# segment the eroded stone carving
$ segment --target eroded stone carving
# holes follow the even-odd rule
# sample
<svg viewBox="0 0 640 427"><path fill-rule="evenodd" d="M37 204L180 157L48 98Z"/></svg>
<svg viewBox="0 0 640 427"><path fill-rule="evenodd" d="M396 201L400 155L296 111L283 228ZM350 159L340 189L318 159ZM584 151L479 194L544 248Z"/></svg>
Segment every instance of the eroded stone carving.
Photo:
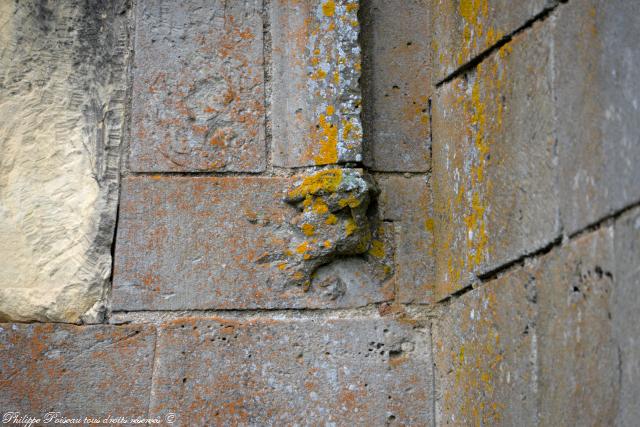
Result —
<svg viewBox="0 0 640 427"><path fill-rule="evenodd" d="M293 219L292 224L297 230L284 253L283 261L277 266L289 276L292 284L310 285L312 276L316 269L339 256L363 254L370 249L372 240L372 229L367 213L371 201L378 192L374 182L361 169L333 168L320 171L296 181L285 197L285 201L295 206L300 210L300 214Z"/></svg>

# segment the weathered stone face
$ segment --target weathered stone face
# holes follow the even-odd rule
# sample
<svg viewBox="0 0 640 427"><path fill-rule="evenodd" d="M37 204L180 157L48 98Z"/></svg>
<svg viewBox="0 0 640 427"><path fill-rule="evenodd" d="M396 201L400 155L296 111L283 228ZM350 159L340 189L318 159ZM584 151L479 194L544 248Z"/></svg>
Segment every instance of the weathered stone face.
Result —
<svg viewBox="0 0 640 427"><path fill-rule="evenodd" d="M159 334L156 371L150 406L151 416L166 411L178 413L177 425L294 425L338 424L354 425L369 424L432 425L431 386L432 377L428 332L411 325L383 319L285 320L258 319L249 321L237 321L214 317L183 319L163 324Z"/></svg>
<svg viewBox="0 0 640 427"><path fill-rule="evenodd" d="M524 1L498 0L434 0L433 4L434 8L432 12L434 69L434 81L438 82L495 44L503 38L517 30L537 15L558 4L558 0L528 0Z"/></svg>
<svg viewBox="0 0 640 427"><path fill-rule="evenodd" d="M243 1L205 0L176 2L168 0L142 0L137 2L131 148L129 163L132 171L262 171L266 162L266 150L264 136L264 89L262 1L256 0Z"/></svg>
<svg viewBox="0 0 640 427"><path fill-rule="evenodd" d="M126 78L126 62L128 45L127 18L129 12L124 2L1 2L0 107L0 319L71 322L99 320L111 268L110 251L115 220Z"/></svg>
<svg viewBox="0 0 640 427"><path fill-rule="evenodd" d="M0 407L5 415L9 411L42 418L49 412L60 412L59 417L73 418L96 417L101 420L110 415L128 417L147 417L156 337L155 327L142 325L122 326L83 326L44 324L21 325L15 324L0 324Z"/></svg>
<svg viewBox="0 0 640 427"><path fill-rule="evenodd" d="M363 254L368 252L372 245L374 231L370 222L368 210L370 202L378 192L371 179L358 169L345 169L335 168L320 171L297 180L286 194L285 201L296 206L302 212L291 221L300 233L295 233L284 252L285 258L280 258L282 269L290 275L292 283L299 283L309 287L314 272L321 265L326 264L337 257Z"/></svg>
<svg viewBox="0 0 640 427"><path fill-rule="evenodd" d="M613 274L615 266L613 256L613 233L611 228L604 226L601 230L579 238L560 250L545 257L536 277L538 293L539 319L537 323L539 368L539 425L610 425L615 418L618 406L619 374L619 355L613 333L612 310Z"/></svg>
<svg viewBox="0 0 640 427"><path fill-rule="evenodd" d="M457 298L452 299L442 319L435 322L434 331L434 349L439 397L437 408L441 424L568 425L608 425L615 417L618 406L619 357L610 316L613 309L611 294L613 290L613 233L609 227L579 238L532 262Z"/></svg>
<svg viewBox="0 0 640 427"><path fill-rule="evenodd" d="M640 296L637 291L640 287L640 224L640 209L635 209L619 219L614 228L615 242L614 252L615 258L615 283L613 291L611 314L613 318L613 334L619 347L619 357L620 389L619 410L616 420L617 425L633 425L640 417L640 389L638 385L640 381L640 346L638 346L638 337L640 337Z"/></svg>
<svg viewBox="0 0 640 427"><path fill-rule="evenodd" d="M535 281L531 280L529 271L520 270L463 295L451 302L442 318L434 322L434 354L436 370L436 386L439 393L437 403L438 425L536 425L537 355L537 341L535 328L537 311Z"/></svg>
<svg viewBox="0 0 640 427"><path fill-rule="evenodd" d="M430 21L431 5L430 0L367 0L361 2L363 69L361 81L363 96L363 119L365 151L364 162L374 171L399 171L426 172L430 165L430 129L429 102L433 89L431 83L431 38L432 30Z"/></svg>
<svg viewBox="0 0 640 427"><path fill-rule="evenodd" d="M357 176L334 181L334 192L325 193L319 187L314 191L302 181L294 187L295 179L261 177L222 178L156 177L131 177L124 180L117 243L113 297L114 310L213 308L241 308L338 307L363 305L392 298L392 287L386 280L392 272L393 249L383 230L369 230L365 217L357 220L352 215L364 206L369 189L357 197L357 185L370 185ZM319 266L332 260L338 254L361 254L358 259L344 262L356 262L357 276L342 277L343 282L350 283L338 298L327 295L323 280L314 286L311 275ZM285 202L285 198L297 201L305 188L316 195L309 199L305 195L299 200L311 200L312 211L297 218L298 210ZM319 178L317 182L331 188L332 181L326 182ZM382 255L370 248L382 246Z"/></svg>
<svg viewBox="0 0 640 427"><path fill-rule="evenodd" d="M380 216L386 221L392 221L396 236L396 252L395 280L397 287L397 299L404 303L430 303L434 302L435 276L435 258L433 234L434 230L432 194L430 185L425 177L412 177L388 176L380 175L378 181L381 191L379 198Z"/></svg>
<svg viewBox="0 0 640 427"><path fill-rule="evenodd" d="M637 3L629 0L601 1L580 1L571 7L559 8L554 33L558 139L558 150L560 178L559 183L562 192L561 211L564 229L571 234L608 215L640 200L640 140L638 136L640 125L640 75L637 41L640 37L640 19L637 13Z"/></svg>
<svg viewBox="0 0 640 427"><path fill-rule="evenodd" d="M433 175L435 223L437 288L438 298L443 298L469 284L475 274L482 274L549 243L559 234L558 199L554 165L554 110L552 90L550 31L545 22L516 37L478 67L475 71L438 89L433 111Z"/></svg>
<svg viewBox="0 0 640 427"><path fill-rule="evenodd" d="M273 161L275 165L289 167L362 161L362 128L360 120L361 95L358 80L360 76L360 48L358 44L359 23L357 18L358 0L273 0L271 14L273 79L272 113L273 129Z"/></svg>

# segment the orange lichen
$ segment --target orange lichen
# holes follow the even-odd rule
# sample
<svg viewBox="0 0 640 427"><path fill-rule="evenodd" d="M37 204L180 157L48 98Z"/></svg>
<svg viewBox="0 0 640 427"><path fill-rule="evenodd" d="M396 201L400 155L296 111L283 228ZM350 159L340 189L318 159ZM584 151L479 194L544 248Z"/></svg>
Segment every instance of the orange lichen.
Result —
<svg viewBox="0 0 640 427"><path fill-rule="evenodd" d="M308 242L306 241L303 242L297 246L296 251L297 253L302 254L303 254L310 250L310 246Z"/></svg>
<svg viewBox="0 0 640 427"><path fill-rule="evenodd" d="M301 228L303 232L306 236L313 236L315 232L315 228L312 224L306 223L304 223Z"/></svg>
<svg viewBox="0 0 640 427"><path fill-rule="evenodd" d="M322 5L322 11L325 16L330 17L334 16L335 12L335 1L331 0L326 0Z"/></svg>

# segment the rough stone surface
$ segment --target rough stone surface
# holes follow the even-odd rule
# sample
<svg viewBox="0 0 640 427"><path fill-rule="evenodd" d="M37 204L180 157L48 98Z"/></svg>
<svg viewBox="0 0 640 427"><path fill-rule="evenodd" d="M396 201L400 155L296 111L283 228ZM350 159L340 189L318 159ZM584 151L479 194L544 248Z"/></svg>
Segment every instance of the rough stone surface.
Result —
<svg viewBox="0 0 640 427"><path fill-rule="evenodd" d="M320 171L297 180L286 194L285 201L297 207L301 213L291 221L301 233L288 244L288 252L285 259L278 253L270 256L272 260L283 262L282 267L283 271L291 275L291 283L309 285L314 271L320 266L326 264L336 257L343 256L364 254L370 249L372 242L372 232L368 214L369 203L378 192L372 180L359 169L346 169L334 168Z"/></svg>
<svg viewBox="0 0 640 427"><path fill-rule="evenodd" d="M549 243L559 234L557 199L554 166L554 112L551 88L551 55L549 30L545 23L519 35L480 65L471 73L440 88L433 106L434 211L436 218L436 253L437 295L442 298L470 283L474 274L482 274Z"/></svg>
<svg viewBox="0 0 640 427"><path fill-rule="evenodd" d="M545 10L557 4L558 0L529 0L516 2L509 0L434 0L432 14L434 71L434 81L440 81L503 38L524 25L530 20Z"/></svg>
<svg viewBox="0 0 640 427"><path fill-rule="evenodd" d="M438 396L436 401L437 425L536 425L536 408L537 372L535 324L536 320L536 304L535 285L527 271L518 270L452 301L442 318L434 323L433 340Z"/></svg>
<svg viewBox="0 0 640 427"><path fill-rule="evenodd" d="M304 180L260 177L223 177L128 177L123 183L116 251L113 297L113 310L165 309L331 307L357 306L390 299L393 295L392 283L387 280L392 274L393 246L392 236L372 224L370 246L360 255L345 258L337 264L351 263L358 267L345 278L339 272L345 269L330 263L317 278L305 262L317 267L314 256L328 246L334 251L320 254L326 262L354 243L348 236L358 234L358 223L348 213L358 198L347 198L342 210L330 212L334 204L340 206L340 199L332 200L330 194L325 195L327 212L323 213L340 232L328 231L326 237L315 233L325 229L308 230L302 213L286 202L296 191L313 187L303 185ZM312 206L320 207L321 197L316 197ZM330 186L331 182L322 181L318 184ZM382 247L382 255L372 248ZM339 180L336 188L344 188Z"/></svg>
<svg viewBox="0 0 640 427"><path fill-rule="evenodd" d="M0 159L0 309L0 320L33 320L70 322L98 320L111 269L110 250L116 213L123 105L126 87L126 66L128 43L127 23L129 12L124 1L105 2L72 0L63 2L0 2Z"/></svg>
<svg viewBox="0 0 640 427"><path fill-rule="evenodd" d="M611 228L604 228L569 243L532 262L451 301L442 318L434 324L434 354L436 366L437 411L440 425L611 425L616 415L620 375L617 346L614 340L611 297L613 289L613 234Z"/></svg>
<svg viewBox="0 0 640 427"><path fill-rule="evenodd" d="M598 231L579 238L545 257L543 265L536 277L539 309L538 332L540 425L611 425L616 415L619 387L619 356L613 333L611 297L613 286L614 261L613 256L613 233L611 228L604 228Z"/></svg>
<svg viewBox="0 0 640 427"><path fill-rule="evenodd" d="M640 37L640 17L636 12L638 4L634 0L579 1L559 8L554 37L555 49L556 87L560 183L562 198L561 208L563 225L567 233L573 233L622 208L640 200L640 137L638 131L640 127L640 54L637 48L637 41Z"/></svg>
<svg viewBox="0 0 640 427"><path fill-rule="evenodd" d="M435 260L433 235L434 227L432 197L431 189L427 178L418 176L409 178L397 176L380 175L377 180L381 190L379 201L380 214L384 220L393 222L396 233L396 265L395 269L396 299L403 303L433 303L435 282Z"/></svg>
<svg viewBox="0 0 640 427"><path fill-rule="evenodd" d="M362 126L360 120L361 95L358 80L360 76L360 48L358 44L359 25L357 15L359 2L355 0L273 0L271 14L273 79L272 109L273 143L273 161L275 165L287 167L309 165L318 165L362 161Z"/></svg>
<svg viewBox="0 0 640 427"><path fill-rule="evenodd" d="M151 401L151 415L165 411L178 413L177 425L395 425L432 425L432 408L431 402L432 378L428 332L409 324L380 319L302 320L276 320L262 319L241 322L219 318L187 318L164 324L159 335L156 368Z"/></svg>
<svg viewBox="0 0 640 427"><path fill-rule="evenodd" d="M142 0L136 2L136 20L130 168L135 171L262 171L266 165L264 89L262 1L193 0L177 2L169 0Z"/></svg>
<svg viewBox="0 0 640 427"><path fill-rule="evenodd" d="M640 295L638 291L640 287L640 210L636 209L616 221L614 232L615 236L615 286L612 306L613 326L613 333L620 351L620 397L618 414L615 425L626 426L633 426L640 418L640 358Z"/></svg>
<svg viewBox="0 0 640 427"><path fill-rule="evenodd" d="M430 22L431 0L367 0L362 2L361 8L363 59L363 72L361 81L363 94L363 119L365 150L365 163L374 170L385 171L404 171L423 172L428 170L430 165L430 133L429 98L432 94L431 77L431 27Z"/></svg>
<svg viewBox="0 0 640 427"><path fill-rule="evenodd" d="M129 417L147 417L156 336L154 327L139 325L117 326L78 326L54 324L0 324L0 406L4 415L9 411L43 418L47 412L60 412L59 418L81 418L88 416L104 419L107 415ZM36 425L46 425L42 422Z"/></svg>

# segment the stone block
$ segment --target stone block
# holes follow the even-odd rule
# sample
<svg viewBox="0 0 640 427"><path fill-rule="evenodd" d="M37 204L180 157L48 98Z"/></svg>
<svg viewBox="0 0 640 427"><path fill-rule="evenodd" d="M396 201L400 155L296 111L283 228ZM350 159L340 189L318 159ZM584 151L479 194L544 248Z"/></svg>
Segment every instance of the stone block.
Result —
<svg viewBox="0 0 640 427"><path fill-rule="evenodd" d="M537 405L537 381L536 296L535 283L525 269L520 269L452 300L441 319L435 322L433 328L433 343L436 374L436 388L437 392L436 409L438 425L536 425Z"/></svg>
<svg viewBox="0 0 640 427"><path fill-rule="evenodd" d="M637 131L640 125L640 69L637 65L640 59L636 41L640 38L640 18L636 12L637 2L630 0L589 0L568 4L559 8L554 33L555 55L555 79L557 106L558 146L561 198L562 225L568 234L572 234L625 207L640 201L640 140Z"/></svg>
<svg viewBox="0 0 640 427"><path fill-rule="evenodd" d="M364 95L363 110L363 119L365 150L364 162L373 170L393 171L426 172L430 166L430 132L429 99L432 94L431 75L431 38L432 30L430 20L431 2L427 0L366 0L361 5L363 68L362 90Z"/></svg>
<svg viewBox="0 0 640 427"><path fill-rule="evenodd" d="M633 426L640 417L640 353L640 348L638 344L640 339L640 295L638 291L640 287L640 209L635 209L617 220L614 227L615 243L614 249L615 257L615 284L612 301L613 331L620 353L620 399L616 425L625 426Z"/></svg>
<svg viewBox="0 0 640 427"><path fill-rule="evenodd" d="M125 1L102 2L69 0L62 2L0 2L0 41L0 142L0 320L74 322L94 322L101 320L111 269L111 247L117 207L119 170L127 75L130 12Z"/></svg>
<svg viewBox="0 0 640 427"><path fill-rule="evenodd" d="M251 0L232 2L220 0L192 0L177 2L169 0L143 0L137 2L133 82L131 136L129 167L134 171L234 171L255 172L264 170L266 162L263 37L263 21L262 0Z"/></svg>
<svg viewBox="0 0 640 427"><path fill-rule="evenodd" d="M432 25L434 35L432 44L434 63L434 82L440 81L501 40L523 26L537 15L558 4L558 0L529 0L516 2L509 0L433 0Z"/></svg>
<svg viewBox="0 0 640 427"><path fill-rule="evenodd" d="M545 246L559 235L558 207L555 170L554 112L552 90L550 31L544 22L519 35L469 73L439 88L433 106L433 166L434 210L436 218L436 269L438 298L443 298L470 283L475 275L484 274L514 259Z"/></svg>
<svg viewBox="0 0 640 427"><path fill-rule="evenodd" d="M5 418L8 412L17 412L44 420L48 412L59 412L58 419L69 418L83 420L85 416L103 419L108 416L137 417L146 418L148 410L156 335L154 327L141 325L113 326L98 325L92 326L50 324L0 324L0 407ZM46 423L42 420L38 425L54 425L53 421Z"/></svg>
<svg viewBox="0 0 640 427"><path fill-rule="evenodd" d="M620 375L619 355L615 341L612 315L617 315L611 305L615 264L613 256L613 233L611 228L605 228L581 237L545 256L536 275L539 311L539 318L537 322L539 369L539 425L612 425L617 412Z"/></svg>
<svg viewBox="0 0 640 427"><path fill-rule="evenodd" d="M349 203L356 203L357 198L347 198L343 205L328 194L309 201L328 227L338 232L312 227L314 222L284 200L300 189L330 190L332 185L342 189L341 169L330 169L307 180L272 177L176 177L158 176L126 178L123 183L116 251L113 293L113 310L145 310L340 307L360 306L393 298L393 285L389 279L393 272L393 236L373 224L363 252L355 251L353 255L341 252L358 232L358 224L353 220ZM383 255L365 248L375 244L383 247ZM315 260L323 259L322 268ZM329 207L334 201L337 207Z"/></svg>
<svg viewBox="0 0 640 427"><path fill-rule="evenodd" d="M178 413L177 425L432 425L432 373L428 332L415 325L382 319L310 319L288 320L258 319L242 321L214 317L210 318L185 318L163 324L159 335L156 366L150 409L151 416L166 412Z"/></svg>
<svg viewBox="0 0 640 427"><path fill-rule="evenodd" d="M430 185L426 177L416 176L408 178L394 175L380 175L377 179L381 192L379 198L379 209L383 220L393 222L396 234L395 267L396 299L403 303L433 303L435 282L435 260L433 234L434 228L432 197Z"/></svg>
<svg viewBox="0 0 640 427"><path fill-rule="evenodd" d="M272 96L273 163L277 166L289 167L362 161L362 126L360 120L361 96L358 82L361 68L358 40L359 26L357 15L359 2L355 0L274 0L271 4L273 89Z"/></svg>

